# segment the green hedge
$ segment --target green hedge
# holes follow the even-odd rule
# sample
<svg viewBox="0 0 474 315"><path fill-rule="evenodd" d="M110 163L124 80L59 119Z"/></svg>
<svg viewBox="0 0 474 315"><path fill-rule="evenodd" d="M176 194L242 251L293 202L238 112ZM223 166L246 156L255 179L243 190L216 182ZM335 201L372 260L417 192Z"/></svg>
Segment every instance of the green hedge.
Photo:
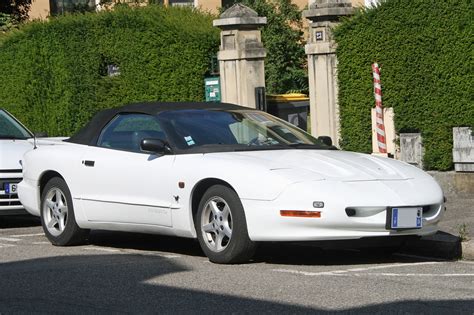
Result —
<svg viewBox="0 0 474 315"><path fill-rule="evenodd" d="M425 151L424 164L427 169L446 170L452 168L452 127L461 126L474 126L474 94L473 39L474 31L473 16L474 8L471 0L442 1L434 0L387 0L376 8L358 11L353 17L343 22L335 31L338 59L339 100L340 105L342 146L346 149L364 152L371 152L371 129L370 110L374 105L371 64L377 61L381 66L383 102L385 107L393 107L395 114L395 125L397 133L418 131L422 133Z"/></svg>
<svg viewBox="0 0 474 315"><path fill-rule="evenodd" d="M203 79L210 65L211 56L219 49L219 30L212 26L212 16L186 8L149 6L144 8L120 8L111 12L106 12L65 16L52 19L48 22L33 22L3 39L0 45L0 106L9 110L34 131L46 131L51 135L69 135L78 129L98 110L131 102L159 100L166 101L204 100ZM107 66L111 64L118 65L121 73L117 76L107 76Z"/></svg>

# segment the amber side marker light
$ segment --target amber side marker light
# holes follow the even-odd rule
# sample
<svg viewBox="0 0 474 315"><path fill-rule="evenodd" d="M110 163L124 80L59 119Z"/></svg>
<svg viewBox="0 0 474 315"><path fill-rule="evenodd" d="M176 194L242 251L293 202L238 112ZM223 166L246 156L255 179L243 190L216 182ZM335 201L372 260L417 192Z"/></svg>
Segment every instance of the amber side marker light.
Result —
<svg viewBox="0 0 474 315"><path fill-rule="evenodd" d="M280 215L286 217L297 217L316 218L320 218L321 216L321 212L319 211L309 211L291 210L280 210Z"/></svg>

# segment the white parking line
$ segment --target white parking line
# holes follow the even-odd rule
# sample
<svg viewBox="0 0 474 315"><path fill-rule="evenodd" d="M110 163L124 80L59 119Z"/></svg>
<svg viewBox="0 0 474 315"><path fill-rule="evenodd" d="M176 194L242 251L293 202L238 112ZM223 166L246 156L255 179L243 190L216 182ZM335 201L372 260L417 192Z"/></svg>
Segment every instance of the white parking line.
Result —
<svg viewBox="0 0 474 315"><path fill-rule="evenodd" d="M148 256L154 256L163 258L172 259L182 257L179 255L168 254L164 254L149 252L141 252L137 251L135 252L125 251L128 253L133 253Z"/></svg>
<svg viewBox="0 0 474 315"><path fill-rule="evenodd" d="M286 273L299 274L307 276L335 275L342 275L347 274L351 272L365 271L381 269L401 267L427 265L440 264L444 262L420 262L416 263L401 263L386 265L369 267L361 268L353 268L341 270L337 270L321 272L309 272L296 270L286 269L275 269L272 271Z"/></svg>
<svg viewBox="0 0 474 315"><path fill-rule="evenodd" d="M44 233L36 233L34 234L27 234L13 235L9 235L12 237L29 237L40 236L44 236Z"/></svg>
<svg viewBox="0 0 474 315"><path fill-rule="evenodd" d="M417 273L405 273L407 274L401 273L356 273L348 272L344 273L340 271L330 272L325 272L315 273L305 272L293 270L275 270L273 271L288 273L298 274L308 276L326 276L349 277L359 277L374 276L397 277L474 277L474 274L468 273L470 274L435 274L431 273L427 274Z"/></svg>
<svg viewBox="0 0 474 315"><path fill-rule="evenodd" d="M117 249L105 248L88 247L85 247L84 250L93 250L97 251L112 252L119 252L121 251Z"/></svg>
<svg viewBox="0 0 474 315"><path fill-rule="evenodd" d="M347 269L347 271L364 271L382 269L390 268L403 267L410 266L429 265L441 264L445 262L419 262L415 263L398 263L394 264L377 266L362 268L355 268Z"/></svg>
<svg viewBox="0 0 474 315"><path fill-rule="evenodd" d="M474 274L425 274L409 273L405 274L399 273L362 273L364 274L356 273L353 273L344 275L345 276L378 276L399 277L474 277Z"/></svg>
<svg viewBox="0 0 474 315"><path fill-rule="evenodd" d="M147 251L136 250L132 249L121 249L123 250L118 249L99 247L85 247L84 250L91 250L107 252L120 252L126 254L137 254L145 256L152 256L164 258L168 259L172 259L181 257L180 255L170 254L165 254Z"/></svg>
<svg viewBox="0 0 474 315"><path fill-rule="evenodd" d="M316 272L318 273L312 272L308 272L296 270L280 269L274 269L273 271L277 272L286 273L296 274L308 276L314 276L333 275L338 275L335 273L340 272L347 272L345 271L339 271L331 272L333 271L321 272Z"/></svg>
<svg viewBox="0 0 474 315"><path fill-rule="evenodd" d="M22 240L21 239L15 238L0 237L0 241L14 242L18 242Z"/></svg>
<svg viewBox="0 0 474 315"><path fill-rule="evenodd" d="M170 259L182 257L179 255L170 255L172 254L167 255L159 254L160 255L156 255L158 256Z"/></svg>
<svg viewBox="0 0 474 315"><path fill-rule="evenodd" d="M16 245L10 244L6 244L0 243L0 248L13 247L17 246Z"/></svg>
<svg viewBox="0 0 474 315"><path fill-rule="evenodd" d="M42 241L38 242L34 242L31 244L35 245L38 245L51 244L50 242L46 241Z"/></svg>

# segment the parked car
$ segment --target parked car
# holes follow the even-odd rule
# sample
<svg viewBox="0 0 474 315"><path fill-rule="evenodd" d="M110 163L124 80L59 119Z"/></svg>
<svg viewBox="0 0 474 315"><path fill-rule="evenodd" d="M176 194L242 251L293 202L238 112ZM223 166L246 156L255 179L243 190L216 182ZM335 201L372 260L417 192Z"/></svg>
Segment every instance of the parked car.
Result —
<svg viewBox="0 0 474 315"><path fill-rule="evenodd" d="M27 139L33 138L33 134L9 113L5 110L0 108L0 215L15 214L22 214L27 213L24 209L19 200L17 193L17 185L22 179L22 168L20 162L24 153L33 148L33 143Z"/></svg>
<svg viewBox="0 0 474 315"><path fill-rule="evenodd" d="M68 140L40 147L25 154L23 162L23 180L19 185L20 200L31 214L41 216L44 232L52 244L62 246L80 243L86 240L89 229L99 229L164 234L198 239L203 251L212 262L233 263L250 260L258 241L301 241L355 239L378 236L393 237L434 234L444 210L442 190L432 177L416 167L391 159L338 150L288 123L263 112L235 105L219 103L142 103L101 111L82 129Z"/></svg>

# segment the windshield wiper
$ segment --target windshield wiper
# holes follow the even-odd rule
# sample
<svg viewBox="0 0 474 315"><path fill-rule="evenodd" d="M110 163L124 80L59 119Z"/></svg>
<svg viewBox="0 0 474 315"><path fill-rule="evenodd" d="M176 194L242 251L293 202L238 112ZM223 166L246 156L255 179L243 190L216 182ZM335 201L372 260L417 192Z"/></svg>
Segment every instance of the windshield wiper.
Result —
<svg viewBox="0 0 474 315"><path fill-rule="evenodd" d="M24 137L20 137L8 135L0 135L0 139L5 140L25 140L29 138Z"/></svg>
<svg viewBox="0 0 474 315"><path fill-rule="evenodd" d="M284 144L274 144L270 145L245 145L241 147L237 147L232 150L234 151L250 151L269 150L275 150L288 149L288 145Z"/></svg>
<svg viewBox="0 0 474 315"><path fill-rule="evenodd" d="M289 149L288 145L284 144L264 145L257 145L251 146L244 144L206 144L203 145L192 147L185 149L186 152L212 153L213 152L236 152L249 151L272 150L276 150Z"/></svg>
<svg viewBox="0 0 474 315"><path fill-rule="evenodd" d="M329 146L317 144L296 143L291 143L287 145L289 146L297 149L310 149L329 150L337 150L337 148L333 146Z"/></svg>

